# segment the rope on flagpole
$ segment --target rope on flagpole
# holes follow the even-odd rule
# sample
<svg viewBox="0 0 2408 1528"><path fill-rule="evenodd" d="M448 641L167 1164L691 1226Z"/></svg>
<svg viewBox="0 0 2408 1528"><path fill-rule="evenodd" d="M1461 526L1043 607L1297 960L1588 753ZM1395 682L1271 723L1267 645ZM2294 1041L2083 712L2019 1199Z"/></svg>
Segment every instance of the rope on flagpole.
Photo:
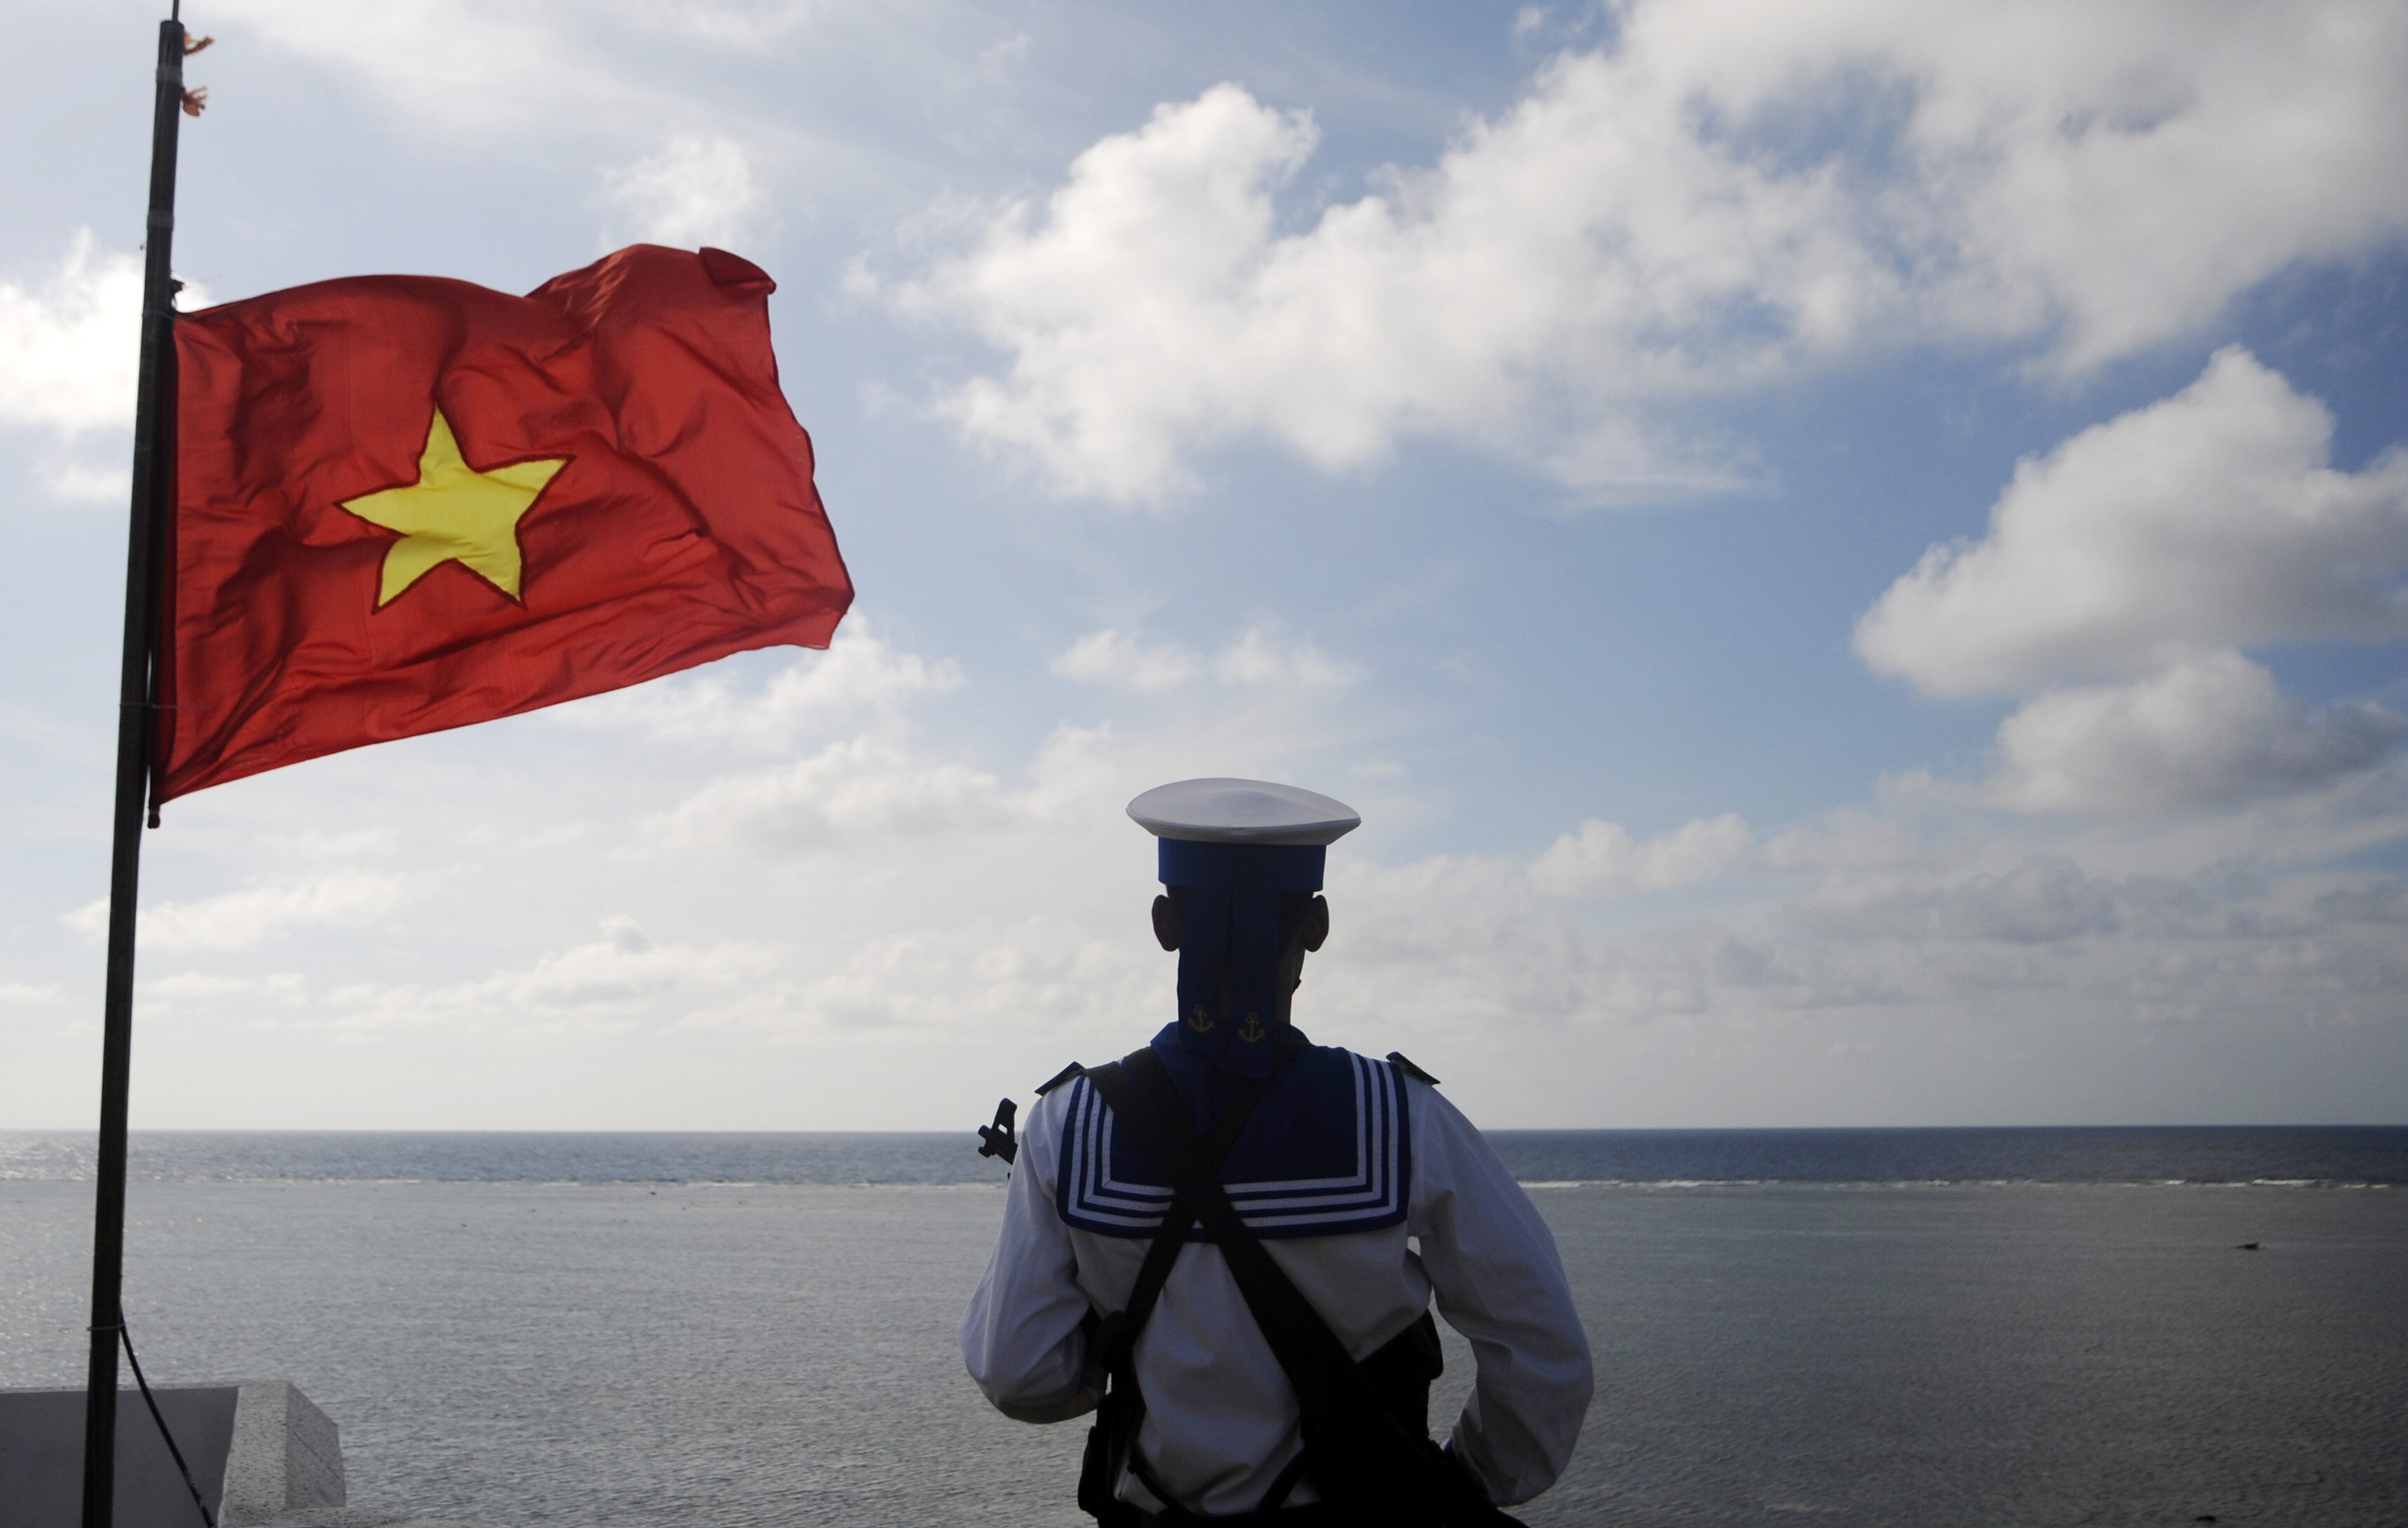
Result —
<svg viewBox="0 0 2408 1528"><path fill-rule="evenodd" d="M121 1307L117 1329L138 1388L160 1434L179 1471L207 1528L217 1528L214 1517L169 1429L144 1375Z"/></svg>

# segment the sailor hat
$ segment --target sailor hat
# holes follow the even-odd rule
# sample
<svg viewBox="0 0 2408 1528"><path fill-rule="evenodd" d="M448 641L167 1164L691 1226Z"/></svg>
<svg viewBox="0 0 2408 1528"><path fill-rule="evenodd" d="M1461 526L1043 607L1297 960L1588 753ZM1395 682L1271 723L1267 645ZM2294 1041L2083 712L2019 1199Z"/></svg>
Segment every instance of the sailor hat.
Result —
<svg viewBox="0 0 2408 1528"><path fill-rule="evenodd" d="M1207 778L1169 783L1149 790L1129 802L1125 810L1131 819L1159 838L1197 843L1274 846L1326 846L1361 824L1360 814L1333 798L1293 786L1246 778Z"/></svg>

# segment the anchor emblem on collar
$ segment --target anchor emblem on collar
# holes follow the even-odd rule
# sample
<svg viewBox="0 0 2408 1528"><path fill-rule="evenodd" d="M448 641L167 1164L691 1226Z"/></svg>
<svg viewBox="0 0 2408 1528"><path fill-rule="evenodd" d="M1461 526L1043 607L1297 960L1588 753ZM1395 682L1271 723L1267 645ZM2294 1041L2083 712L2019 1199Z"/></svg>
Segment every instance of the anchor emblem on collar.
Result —
<svg viewBox="0 0 2408 1528"><path fill-rule="evenodd" d="M1199 1004L1195 1007L1191 1016L1187 1021L1188 1025L1198 1033L1210 1033L1215 1026L1215 1021L1210 1018L1204 1006Z"/></svg>
<svg viewBox="0 0 2408 1528"><path fill-rule="evenodd" d="M1240 1040L1250 1044L1258 1043L1266 1037L1268 1032L1260 1024L1257 1014L1249 1013L1237 1035Z"/></svg>

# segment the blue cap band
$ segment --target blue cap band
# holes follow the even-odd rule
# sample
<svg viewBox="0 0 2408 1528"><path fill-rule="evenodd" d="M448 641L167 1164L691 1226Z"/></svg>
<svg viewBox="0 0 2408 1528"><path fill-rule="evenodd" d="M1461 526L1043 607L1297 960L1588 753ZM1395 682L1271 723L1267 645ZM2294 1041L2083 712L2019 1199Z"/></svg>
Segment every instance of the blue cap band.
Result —
<svg viewBox="0 0 2408 1528"><path fill-rule="evenodd" d="M1158 839L1159 878L1165 885L1211 891L1320 891L1326 857L1326 845L1276 845L1199 841L1164 837Z"/></svg>

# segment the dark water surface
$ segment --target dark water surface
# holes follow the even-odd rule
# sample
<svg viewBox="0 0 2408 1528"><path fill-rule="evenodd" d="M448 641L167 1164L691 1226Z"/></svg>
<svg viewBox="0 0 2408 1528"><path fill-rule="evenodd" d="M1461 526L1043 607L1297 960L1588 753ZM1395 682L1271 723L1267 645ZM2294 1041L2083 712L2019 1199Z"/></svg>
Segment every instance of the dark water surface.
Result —
<svg viewBox="0 0 2408 1528"><path fill-rule="evenodd" d="M2408 1192L2376 1185L2408 1182L2408 1130L1501 1133L1497 1143L1546 1213L1562 1247L1598 1356L1598 1395L1571 1473L1524 1514L1533 1524L2408 1524ZM491 1525L1079 1524L1069 1495L1083 1427L1025 1428L988 1411L961 1373L951 1334L1000 1218L996 1170L951 1136L155 1135L136 1137L127 1307L148 1369L176 1380L290 1377L342 1423L353 1500ZM91 1203L86 1148L68 1135L0 1135L0 1384L79 1384ZM1453 1338L1436 1415L1459 1407L1469 1355Z"/></svg>

